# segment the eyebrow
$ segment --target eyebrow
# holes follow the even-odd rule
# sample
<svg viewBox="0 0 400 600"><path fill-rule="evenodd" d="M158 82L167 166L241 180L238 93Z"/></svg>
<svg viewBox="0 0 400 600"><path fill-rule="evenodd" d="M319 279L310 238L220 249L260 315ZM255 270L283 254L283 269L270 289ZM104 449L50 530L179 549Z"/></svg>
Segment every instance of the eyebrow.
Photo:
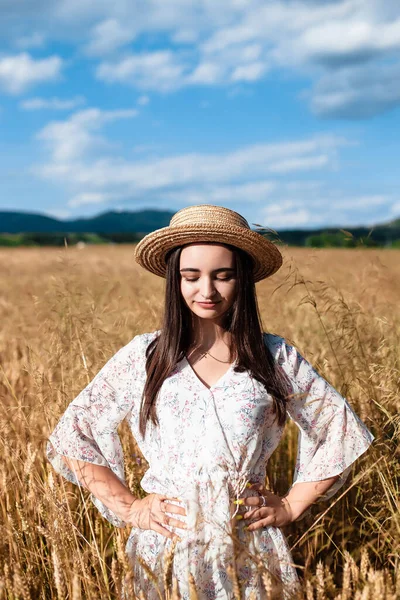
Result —
<svg viewBox="0 0 400 600"><path fill-rule="evenodd" d="M225 268L219 268L212 271L214 273L224 272L229 271L235 271L235 269L231 267L227 267ZM184 268L179 270L181 271L179 272L200 272L200 269L194 268Z"/></svg>

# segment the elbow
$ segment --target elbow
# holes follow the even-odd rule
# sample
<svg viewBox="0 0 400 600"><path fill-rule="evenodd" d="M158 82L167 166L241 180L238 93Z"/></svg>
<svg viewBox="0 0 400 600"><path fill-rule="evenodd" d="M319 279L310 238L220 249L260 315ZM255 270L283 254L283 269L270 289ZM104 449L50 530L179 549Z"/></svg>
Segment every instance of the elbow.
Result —
<svg viewBox="0 0 400 600"><path fill-rule="evenodd" d="M86 489L89 489L85 482L84 465L81 464L81 461L67 457L68 456L61 455L62 460L69 470L73 472L81 485L83 487Z"/></svg>

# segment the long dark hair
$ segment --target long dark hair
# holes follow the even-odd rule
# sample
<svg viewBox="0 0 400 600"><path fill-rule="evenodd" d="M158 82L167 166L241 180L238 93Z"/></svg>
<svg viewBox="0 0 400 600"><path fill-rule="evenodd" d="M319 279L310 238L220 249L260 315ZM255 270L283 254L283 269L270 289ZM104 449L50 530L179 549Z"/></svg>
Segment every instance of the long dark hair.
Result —
<svg viewBox="0 0 400 600"><path fill-rule="evenodd" d="M253 260L247 252L227 244L222 244L235 253L236 269L236 297L232 306L224 315L225 321L223 325L226 331L230 332L233 346L236 350L237 358L236 372L249 371L251 376L262 383L273 398L273 407L279 424L283 424L286 418L285 403L290 391L289 385L282 372L276 368L273 357L264 341L253 275ZM183 359L191 344L192 322L192 314L181 295L180 282L180 256L184 246L179 246L168 253L166 260L167 265L164 312L161 333L149 345L146 350L146 364L147 380L144 388L140 413L139 428L141 435L145 435L146 425L149 418L157 426L156 398L164 380L172 373L178 362Z"/></svg>

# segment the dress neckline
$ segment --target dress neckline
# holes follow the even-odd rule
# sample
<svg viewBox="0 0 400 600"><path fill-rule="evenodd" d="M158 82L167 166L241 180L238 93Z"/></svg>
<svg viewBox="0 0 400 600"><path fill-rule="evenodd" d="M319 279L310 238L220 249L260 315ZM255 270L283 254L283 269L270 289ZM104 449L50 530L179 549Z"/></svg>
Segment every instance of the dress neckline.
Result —
<svg viewBox="0 0 400 600"><path fill-rule="evenodd" d="M194 381L200 386L206 390L211 391L216 388L220 386L222 382L233 370L234 366L236 366L237 362L236 360L229 365L229 367L215 383L209 386L202 381L192 366L188 359L186 354L183 359L188 367Z"/></svg>

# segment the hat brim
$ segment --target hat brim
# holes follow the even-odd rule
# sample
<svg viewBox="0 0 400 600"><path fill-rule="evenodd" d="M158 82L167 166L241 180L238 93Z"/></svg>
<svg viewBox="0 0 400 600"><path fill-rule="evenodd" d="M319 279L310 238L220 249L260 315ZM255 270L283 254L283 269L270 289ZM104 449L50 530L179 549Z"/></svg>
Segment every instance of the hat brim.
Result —
<svg viewBox="0 0 400 600"><path fill-rule="evenodd" d="M135 249L135 261L147 270L161 277L166 277L166 264L165 259L168 252L174 248L182 245L199 242L207 242L226 243L244 250L254 259L254 281L257 282L274 274L282 266L282 256L277 246L260 234L250 229L231 225L227 227L223 224L216 223L211 226L207 224L197 224L178 226L168 226L150 233L140 240Z"/></svg>

